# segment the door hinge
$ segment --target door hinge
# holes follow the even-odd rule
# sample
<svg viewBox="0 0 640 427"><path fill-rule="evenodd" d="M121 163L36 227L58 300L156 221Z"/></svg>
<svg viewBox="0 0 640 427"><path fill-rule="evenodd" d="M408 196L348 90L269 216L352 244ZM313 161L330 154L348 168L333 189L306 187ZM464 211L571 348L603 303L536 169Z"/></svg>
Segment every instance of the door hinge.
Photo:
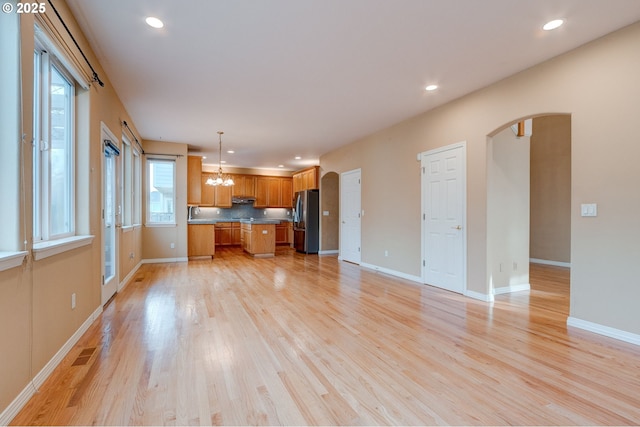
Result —
<svg viewBox="0 0 640 427"><path fill-rule="evenodd" d="M426 215L427 214L423 213L423 220L426 220Z"/></svg>
<svg viewBox="0 0 640 427"><path fill-rule="evenodd" d="M103 208L102 211L102 218L104 221L105 215L104 214L105 212Z"/></svg>
<svg viewBox="0 0 640 427"><path fill-rule="evenodd" d="M426 172L426 168L424 167L422 167L422 173L425 174Z"/></svg>
<svg viewBox="0 0 640 427"><path fill-rule="evenodd" d="M358 180L358 184L361 184L361 180L359 178Z"/></svg>
<svg viewBox="0 0 640 427"><path fill-rule="evenodd" d="M360 247L358 247L358 252L360 252Z"/></svg>
<svg viewBox="0 0 640 427"><path fill-rule="evenodd" d="M104 287L105 281L105 277L103 274L101 278L102 280L102 284Z"/></svg>
<svg viewBox="0 0 640 427"><path fill-rule="evenodd" d="M426 266L426 262L424 259L422 264L424 268Z"/></svg>

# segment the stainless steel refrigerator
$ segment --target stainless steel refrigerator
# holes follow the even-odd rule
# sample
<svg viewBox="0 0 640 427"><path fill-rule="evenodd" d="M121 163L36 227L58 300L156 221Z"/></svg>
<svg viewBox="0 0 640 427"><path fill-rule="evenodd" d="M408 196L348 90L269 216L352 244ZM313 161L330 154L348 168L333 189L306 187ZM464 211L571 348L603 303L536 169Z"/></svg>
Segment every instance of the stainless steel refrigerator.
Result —
<svg viewBox="0 0 640 427"><path fill-rule="evenodd" d="M293 221L294 219L294 246L297 252L312 254L318 253L319 247L319 190L307 190L296 192L294 197L295 203Z"/></svg>

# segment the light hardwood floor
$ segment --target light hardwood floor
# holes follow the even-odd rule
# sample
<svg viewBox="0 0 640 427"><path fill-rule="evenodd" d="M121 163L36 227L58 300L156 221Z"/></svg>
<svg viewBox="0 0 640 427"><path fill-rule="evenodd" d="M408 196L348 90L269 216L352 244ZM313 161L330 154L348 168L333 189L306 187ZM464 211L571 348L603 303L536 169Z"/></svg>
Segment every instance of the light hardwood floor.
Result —
<svg viewBox="0 0 640 427"><path fill-rule="evenodd" d="M12 423L16 424L91 425L283 424L287 425L492 424L562 425L573 424L640 424L640 349L636 346L567 327L569 271L561 268L531 265L532 291L498 296L494 305L367 270L331 257L305 256L280 249L274 259L253 259L234 249L222 249L213 260L142 266L132 283L110 303L100 317Z"/></svg>

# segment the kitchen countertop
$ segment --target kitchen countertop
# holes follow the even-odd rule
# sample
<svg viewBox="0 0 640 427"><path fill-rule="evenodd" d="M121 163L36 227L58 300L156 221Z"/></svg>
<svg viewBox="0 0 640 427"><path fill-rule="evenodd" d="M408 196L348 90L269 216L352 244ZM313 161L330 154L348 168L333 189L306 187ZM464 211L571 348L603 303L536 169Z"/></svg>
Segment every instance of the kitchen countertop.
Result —
<svg viewBox="0 0 640 427"><path fill-rule="evenodd" d="M220 219L206 218L200 218L196 219L188 220L188 224L194 225L195 224L213 224L225 222L237 222L251 224L278 224L283 221L286 222L290 222L293 220L290 218L277 219L263 218L245 219L237 218L224 218Z"/></svg>

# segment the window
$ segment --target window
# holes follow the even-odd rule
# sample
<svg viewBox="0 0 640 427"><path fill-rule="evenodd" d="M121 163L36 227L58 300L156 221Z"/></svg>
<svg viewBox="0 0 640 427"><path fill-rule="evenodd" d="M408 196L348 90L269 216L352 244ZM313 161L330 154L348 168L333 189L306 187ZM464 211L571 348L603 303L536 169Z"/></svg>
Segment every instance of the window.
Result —
<svg viewBox="0 0 640 427"><path fill-rule="evenodd" d="M0 158L0 199L3 203L0 213L0 265L0 271L21 265L26 254L23 250L24 231L20 226L20 212L24 207L20 195L24 189L21 185L22 181L20 177L22 160L21 155L24 146L21 142L20 76L21 72L19 57L19 15L15 13L2 13L0 17L0 50L2 58L0 66L0 144L2 151ZM15 7L16 1L9 2Z"/></svg>
<svg viewBox="0 0 640 427"><path fill-rule="evenodd" d="M133 181L132 186L133 210L132 215L133 225L141 225L141 200L142 196L141 177L141 160L140 153L134 149L133 152L133 164L132 162L133 171L132 175Z"/></svg>
<svg viewBox="0 0 640 427"><path fill-rule="evenodd" d="M34 243L64 238L75 234L75 183L74 172L75 168L74 109L75 86L72 79L69 75L50 53L36 43L36 49L34 53L34 146L33 154L34 210L33 224L34 236Z"/></svg>
<svg viewBox="0 0 640 427"><path fill-rule="evenodd" d="M123 211L122 220L122 226L131 226L133 223L132 218L133 208L132 165L132 150L131 145L127 138L123 135L123 146L122 187L123 187L121 192Z"/></svg>
<svg viewBox="0 0 640 427"><path fill-rule="evenodd" d="M147 159L147 192L148 196L147 201L147 223L159 225L175 225L175 160Z"/></svg>
<svg viewBox="0 0 640 427"><path fill-rule="evenodd" d="M141 162L139 153L131 143L127 137L123 135L123 157L122 180L122 197L123 213L122 226L132 226L141 224L140 206L141 190L140 168Z"/></svg>

